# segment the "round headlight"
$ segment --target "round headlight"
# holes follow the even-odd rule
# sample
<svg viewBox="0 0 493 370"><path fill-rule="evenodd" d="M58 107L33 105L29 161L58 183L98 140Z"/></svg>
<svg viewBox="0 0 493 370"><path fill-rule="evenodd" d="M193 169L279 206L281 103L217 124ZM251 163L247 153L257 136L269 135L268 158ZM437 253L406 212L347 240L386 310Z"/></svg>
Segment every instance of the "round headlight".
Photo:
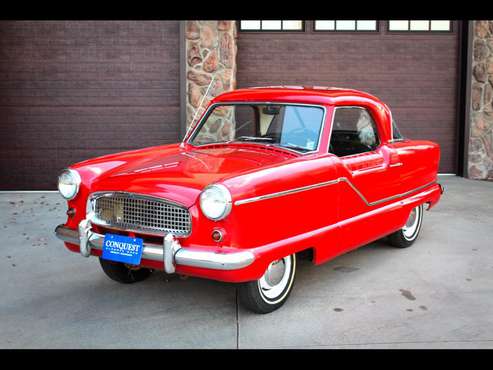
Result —
<svg viewBox="0 0 493 370"><path fill-rule="evenodd" d="M232 205L231 196L229 191L224 185L217 184L208 186L204 189L200 196L200 206L202 211L206 217L212 220L217 221L222 219L226 217L229 213L231 209Z"/></svg>
<svg viewBox="0 0 493 370"><path fill-rule="evenodd" d="M81 181L80 176L77 171L69 169L65 169L60 175L58 179L58 189L60 193L65 199L69 200L73 199L77 195Z"/></svg>

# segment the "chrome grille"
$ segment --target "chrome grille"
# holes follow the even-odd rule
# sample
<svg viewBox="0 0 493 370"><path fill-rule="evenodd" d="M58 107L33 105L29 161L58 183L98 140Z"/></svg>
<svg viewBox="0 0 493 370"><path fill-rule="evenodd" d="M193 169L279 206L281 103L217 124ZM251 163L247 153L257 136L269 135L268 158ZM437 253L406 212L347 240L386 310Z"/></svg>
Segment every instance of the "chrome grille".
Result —
<svg viewBox="0 0 493 370"><path fill-rule="evenodd" d="M191 224L190 215L187 209L170 202L156 198L129 193L115 193L94 194L91 202L92 206L93 222L100 225L113 227L124 230L129 230L147 232L162 235L169 233L179 236L184 236L190 234L191 230Z"/></svg>

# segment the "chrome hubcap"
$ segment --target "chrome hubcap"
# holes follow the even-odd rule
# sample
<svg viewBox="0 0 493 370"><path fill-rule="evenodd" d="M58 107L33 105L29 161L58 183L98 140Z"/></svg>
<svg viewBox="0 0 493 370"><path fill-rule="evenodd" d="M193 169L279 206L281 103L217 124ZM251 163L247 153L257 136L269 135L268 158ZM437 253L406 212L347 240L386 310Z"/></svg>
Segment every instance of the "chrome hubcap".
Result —
<svg viewBox="0 0 493 370"><path fill-rule="evenodd" d="M289 283L290 274L292 267L292 261L289 256L273 262L269 265L266 271L262 277L259 281L259 287L261 292L267 299L271 300L275 299L284 291L286 287Z"/></svg>
<svg viewBox="0 0 493 370"><path fill-rule="evenodd" d="M265 274L265 280L268 285L272 287L280 283L285 272L286 268L284 260L278 260L273 262L269 265L269 266Z"/></svg>

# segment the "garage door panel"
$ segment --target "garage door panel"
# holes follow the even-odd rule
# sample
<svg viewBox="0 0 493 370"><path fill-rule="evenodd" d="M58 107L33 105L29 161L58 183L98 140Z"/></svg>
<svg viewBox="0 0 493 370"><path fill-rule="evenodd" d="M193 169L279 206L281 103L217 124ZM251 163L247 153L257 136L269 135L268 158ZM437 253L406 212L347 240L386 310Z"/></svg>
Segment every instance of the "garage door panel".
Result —
<svg viewBox="0 0 493 370"><path fill-rule="evenodd" d="M179 108L173 107L160 114L153 114L148 116L135 114L127 116L123 115L104 115L78 116L74 119L67 115L49 116L25 115L27 116L14 115L15 119L0 127L0 133L6 140L3 145L4 149L14 148L27 150L34 149L48 149L54 147L61 149L68 149L84 145L84 147L111 147L117 151L119 147L127 146L129 142L137 146L145 142L146 145L157 145L167 142L173 142L178 141L179 123L176 118L179 114ZM139 128L144 126L145 130L140 130Z"/></svg>
<svg viewBox="0 0 493 370"><path fill-rule="evenodd" d="M312 22L307 22L306 32L292 33L275 32L277 33L239 32L238 43L238 87L246 87L268 85L315 85L353 88L366 91L379 97L389 105L402 132L412 138L432 139L442 145L441 172L456 172L456 109L458 61L458 44L457 23L452 21L454 32L394 33L386 31L386 22L381 22L379 32L372 33L342 32L312 32Z"/></svg>
<svg viewBox="0 0 493 370"><path fill-rule="evenodd" d="M162 103L164 97L159 97L149 96L145 97L135 96L131 97L123 96L107 97L87 96L82 99L79 97L62 96L52 97L0 97L0 106L44 106L48 105L67 106L105 106L109 105L114 106L126 106L130 105L137 106L154 106ZM175 102L178 103L180 99L176 99Z"/></svg>
<svg viewBox="0 0 493 370"><path fill-rule="evenodd" d="M9 149L23 150L27 151L34 150L42 150L51 149L55 144L57 149L65 149L69 150L80 147L89 148L111 148L117 151L122 147L130 145L133 146L140 146L140 141L144 140L150 145L159 145L165 143L177 141L176 134L179 130L179 126L172 126L166 130L162 130L162 124L146 125L146 130L139 133L138 138L135 137L135 125L113 125L109 128L107 125L91 126L91 130L67 130L65 125L54 125L40 131L39 126L26 129L21 132L17 131L10 133L1 130L0 134L5 139L9 140L9 143L4 145L4 150Z"/></svg>
<svg viewBox="0 0 493 370"><path fill-rule="evenodd" d="M171 76L163 82L164 81L158 79L152 80L148 79L138 80L110 80L106 81L96 80L20 80L0 80L0 89L37 89L41 90L62 89L75 89L79 90L84 89L100 89L115 90L142 89L173 89L178 79L176 76Z"/></svg>
<svg viewBox="0 0 493 370"><path fill-rule="evenodd" d="M137 120L142 125L150 128L154 127L163 131L170 131L171 126L178 126L178 122L166 118L158 115L153 115L144 117L110 117L107 121L104 117L83 116L79 117L75 120L69 122L66 117L55 116L41 117L38 119L26 116L24 117L19 117L9 120L11 123L22 124L22 128L15 128L25 133L31 131L36 131L42 129L46 131L53 131L60 130L66 132L75 130L92 131L91 129L98 130L104 128L115 130L121 128L130 127L135 125ZM5 125L0 125L0 132L5 134L13 130ZM80 125L84 127L78 127L74 125ZM171 108L168 113L172 112ZM66 128L69 124L69 129Z"/></svg>
<svg viewBox="0 0 493 370"><path fill-rule="evenodd" d="M56 44L71 45L75 44L100 45L129 44L154 46L158 41L173 44L174 40L163 36L179 34L179 28L163 28L163 21L148 21L144 22L132 21L127 22L115 21L86 21L82 22L66 21L45 21L41 22L19 21L3 21L3 26L0 32L1 39L0 44L6 44L18 42L26 45L43 46ZM34 32L37 38L30 39Z"/></svg>
<svg viewBox="0 0 493 370"><path fill-rule="evenodd" d="M179 141L179 22L129 22L125 21L83 22L0 22L0 130L4 143L0 150L0 174L2 178L0 189L55 189L58 172L72 163L101 155Z"/></svg>
<svg viewBox="0 0 493 370"><path fill-rule="evenodd" d="M49 106L20 107L16 106L0 107L0 117L2 121L10 119L14 116L31 115L48 117L49 116L63 116L68 115L72 119L77 119L78 116L94 117L95 118L104 116L107 118L118 116L119 117L124 117L130 115L161 115L166 114L169 108L164 103L159 106L147 106L137 107L133 106L119 107L110 106L96 107L74 106L67 107Z"/></svg>
<svg viewBox="0 0 493 370"><path fill-rule="evenodd" d="M35 99L44 98L42 99L54 98L64 98L67 96L81 100L87 98L104 98L108 99L119 98L164 98L169 100L169 97L174 95L174 89L151 88L143 89L138 88L130 89L111 89L103 88L99 89L95 88L90 90L77 88L69 88L65 89L61 88L51 89L14 89L10 88L6 89L0 87L0 99L8 100L12 100L12 105L24 105L22 101L29 103L29 98ZM22 98L21 101L16 100Z"/></svg>
<svg viewBox="0 0 493 370"><path fill-rule="evenodd" d="M75 70L73 71L64 72L52 71L47 72L43 77L47 80L58 80L81 81L86 81L99 82L110 81L116 79L120 79L132 81L153 80L158 80L163 78L163 71L159 72L117 72L109 70L103 70L99 73L95 74L92 72L80 72ZM28 72L20 72L16 74L10 73L0 72L0 80L12 80L31 81L32 79L39 78L38 73ZM167 82L169 83L178 82L176 75L180 69L174 68L172 74Z"/></svg>
<svg viewBox="0 0 493 370"><path fill-rule="evenodd" d="M48 80L53 77L63 76L72 77L74 73L85 73L84 79L88 80L92 79L96 81L100 73L111 72L116 74L121 73L126 73L153 72L157 73L162 72L162 67L172 68L178 71L180 67L173 63L160 62L160 59L168 58L174 56L160 55L150 60L142 58L137 58L126 57L121 60L107 59L101 58L93 61L82 63L75 58L74 61L65 59L61 60L48 60L41 62L36 57L23 55L16 57L23 59L23 64L17 65L15 58L11 60L0 59L1 71L8 71L9 73L2 72L2 77L7 80L12 79L17 80L17 76L12 74L12 72L21 73L20 77L27 78L40 73L44 73L44 80ZM144 79L153 79L151 75ZM30 59L33 63L28 64Z"/></svg>

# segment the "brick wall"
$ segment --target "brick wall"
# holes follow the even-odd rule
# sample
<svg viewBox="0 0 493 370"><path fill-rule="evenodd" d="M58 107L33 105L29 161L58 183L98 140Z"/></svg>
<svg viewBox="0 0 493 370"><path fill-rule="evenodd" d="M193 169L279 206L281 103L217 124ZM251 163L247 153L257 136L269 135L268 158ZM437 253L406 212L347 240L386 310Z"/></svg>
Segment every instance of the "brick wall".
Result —
<svg viewBox="0 0 493 370"><path fill-rule="evenodd" d="M179 122L180 112L179 85L180 58L179 51L180 21L1 21L0 26L0 137L2 141L0 148L0 190L25 189L56 189L58 173L65 167L76 162L100 155L179 141Z"/></svg>

